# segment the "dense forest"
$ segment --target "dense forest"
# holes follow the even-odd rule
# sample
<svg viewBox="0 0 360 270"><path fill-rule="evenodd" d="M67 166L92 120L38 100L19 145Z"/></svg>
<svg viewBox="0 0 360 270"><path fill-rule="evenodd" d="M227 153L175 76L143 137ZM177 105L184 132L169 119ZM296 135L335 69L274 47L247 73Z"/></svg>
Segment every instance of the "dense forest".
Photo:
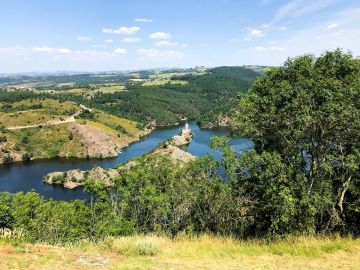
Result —
<svg viewBox="0 0 360 270"><path fill-rule="evenodd" d="M112 93L98 93L90 100L77 96L71 96L67 95L62 97L92 106L115 115L144 123L155 120L157 126L165 126L174 125L181 119L185 117L191 120L198 120L202 126L216 121L216 118L220 113L229 114L230 109L235 104L237 96L239 92L246 92L251 84L260 74L252 70L241 67L220 67L212 69L204 75L191 75L176 76L176 80L182 80L189 83L185 85L168 83L164 85L156 86L145 86L137 85L130 87L127 91Z"/></svg>
<svg viewBox="0 0 360 270"><path fill-rule="evenodd" d="M272 237L300 234L334 233L359 235L360 213L360 112L360 60L337 49L317 57L307 55L288 60L283 66L269 69L264 76L256 80L247 94L241 95L233 109L232 124L235 131L255 141L255 148L239 155L232 150L228 138L213 138L212 147L222 150L223 156L222 162L216 162L209 157L200 158L181 168L164 157L140 157L138 163L115 179L113 188L106 188L102 185L88 180L85 187L89 200L68 202L45 200L35 193L17 194L0 193L0 227L22 232L28 240L55 243L72 242L82 239L101 239L105 237L143 233L156 233L174 236L180 233L195 234L208 233L233 236L241 238ZM205 90L196 90L196 85L207 84L215 74L210 74L206 79L186 78L196 91L211 95ZM175 87L173 94L183 93L191 95L186 88ZM220 102L223 95L218 96L215 90L211 97ZM140 90L135 90L133 96L141 96ZM230 95L233 83L226 86ZM169 90L167 85L162 93Z"/></svg>

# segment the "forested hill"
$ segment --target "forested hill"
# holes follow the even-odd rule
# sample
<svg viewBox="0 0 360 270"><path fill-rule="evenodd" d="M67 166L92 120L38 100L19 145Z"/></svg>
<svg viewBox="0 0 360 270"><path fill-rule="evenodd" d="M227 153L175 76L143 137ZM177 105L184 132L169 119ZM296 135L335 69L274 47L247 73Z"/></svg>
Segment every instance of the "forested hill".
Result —
<svg viewBox="0 0 360 270"><path fill-rule="evenodd" d="M77 102L81 102L119 116L140 122L145 123L155 120L157 126L163 126L174 125L181 119L185 117L191 120L195 120L199 121L201 125L210 127L227 124L226 122L221 123L229 114L239 92L245 92L248 90L255 78L261 74L250 69L242 67L220 67L208 70L204 75L194 74L176 75L171 78L171 81L162 85L149 85L139 84L127 85L127 91L111 93L98 93L90 100L80 96L73 96Z"/></svg>
<svg viewBox="0 0 360 270"><path fill-rule="evenodd" d="M252 69L245 67L240 66L236 67L227 66L223 66L221 67L217 67L209 70L208 72L208 76L219 77L223 77L240 79L244 81L251 82L255 80L257 76L261 73L255 71Z"/></svg>

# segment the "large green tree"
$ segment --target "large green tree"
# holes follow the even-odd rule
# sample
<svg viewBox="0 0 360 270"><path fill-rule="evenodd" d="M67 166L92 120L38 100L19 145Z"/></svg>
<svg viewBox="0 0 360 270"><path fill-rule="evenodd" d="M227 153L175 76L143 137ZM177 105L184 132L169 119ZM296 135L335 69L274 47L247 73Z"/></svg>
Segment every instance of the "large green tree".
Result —
<svg viewBox="0 0 360 270"><path fill-rule="evenodd" d="M248 94L242 96L233 119L233 125L241 134L254 140L256 148L235 160L237 169L232 168L231 174L240 181L239 187L251 194L256 202L255 212L257 231L271 233L335 231L359 233L360 215L360 169L360 60L338 49L316 57L310 54L287 60L283 66L271 68L267 71L265 77L257 79Z"/></svg>

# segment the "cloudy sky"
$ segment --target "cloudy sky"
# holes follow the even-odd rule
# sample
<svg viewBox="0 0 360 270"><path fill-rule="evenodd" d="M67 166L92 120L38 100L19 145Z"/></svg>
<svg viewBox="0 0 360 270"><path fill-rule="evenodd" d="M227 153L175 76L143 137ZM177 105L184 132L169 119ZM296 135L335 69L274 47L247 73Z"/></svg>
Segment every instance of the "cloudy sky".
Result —
<svg viewBox="0 0 360 270"><path fill-rule="evenodd" d="M307 53L319 54L324 51L338 47L351 52L356 56L360 55L360 0L354 0L212 0L60 0L1 0L0 33L0 72L65 71L95 71L136 69L162 67L190 67L198 65L212 66L229 65L280 65L287 57Z"/></svg>

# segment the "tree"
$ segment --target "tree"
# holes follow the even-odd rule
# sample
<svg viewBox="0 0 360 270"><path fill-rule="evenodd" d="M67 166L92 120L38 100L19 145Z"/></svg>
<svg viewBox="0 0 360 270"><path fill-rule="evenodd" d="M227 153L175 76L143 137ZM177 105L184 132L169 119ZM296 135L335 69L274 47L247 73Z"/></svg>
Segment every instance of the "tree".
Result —
<svg viewBox="0 0 360 270"><path fill-rule="evenodd" d="M327 52L317 58L310 54L287 60L283 66L269 69L264 78L257 79L248 94L241 97L233 119L233 127L243 135L254 140L256 149L242 156L238 168L243 185L254 197L258 202L257 217L264 231L281 233L299 231L337 230L343 232L360 233L359 228L355 225L360 223L360 139L359 135L360 125L360 60L355 58L350 54L338 50Z"/></svg>

